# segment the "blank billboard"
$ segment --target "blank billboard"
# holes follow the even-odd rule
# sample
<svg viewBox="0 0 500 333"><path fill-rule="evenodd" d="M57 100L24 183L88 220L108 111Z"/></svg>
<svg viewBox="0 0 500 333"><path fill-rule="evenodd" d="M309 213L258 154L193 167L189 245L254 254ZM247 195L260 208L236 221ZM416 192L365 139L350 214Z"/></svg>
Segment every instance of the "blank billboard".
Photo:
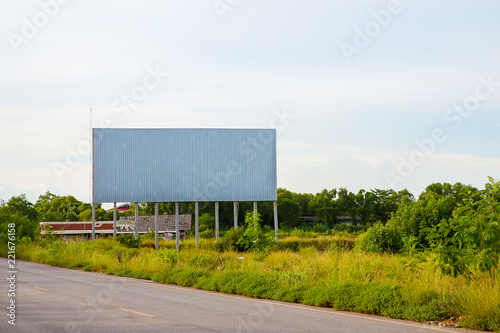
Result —
<svg viewBox="0 0 500 333"><path fill-rule="evenodd" d="M277 201L276 146L276 131L272 129L108 129L94 128L93 133L93 184L94 202L183 202L206 201Z"/></svg>

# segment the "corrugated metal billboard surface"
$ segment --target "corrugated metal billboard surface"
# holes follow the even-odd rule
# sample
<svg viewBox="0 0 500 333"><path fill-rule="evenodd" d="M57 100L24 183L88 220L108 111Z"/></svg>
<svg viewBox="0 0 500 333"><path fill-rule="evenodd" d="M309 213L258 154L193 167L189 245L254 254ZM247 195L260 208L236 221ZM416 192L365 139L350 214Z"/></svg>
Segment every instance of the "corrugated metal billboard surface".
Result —
<svg viewBox="0 0 500 333"><path fill-rule="evenodd" d="M182 202L205 201L277 201L276 144L276 131L272 129L105 129L95 128L94 133L94 202Z"/></svg>

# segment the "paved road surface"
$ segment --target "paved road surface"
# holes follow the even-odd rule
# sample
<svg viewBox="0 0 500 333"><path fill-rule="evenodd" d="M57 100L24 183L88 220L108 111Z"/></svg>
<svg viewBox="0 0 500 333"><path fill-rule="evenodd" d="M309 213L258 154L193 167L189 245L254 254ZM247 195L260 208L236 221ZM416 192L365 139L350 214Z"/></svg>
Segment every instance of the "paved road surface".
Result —
<svg viewBox="0 0 500 333"><path fill-rule="evenodd" d="M17 274L16 289L16 326L8 325L7 308L10 299L7 294L9 288L6 259L0 257L0 271L3 272L0 285L0 332L161 332L339 332L346 333L355 332L408 333L427 332L473 332L464 330L438 328L416 323L356 314L281 302L260 300L161 284L148 281L54 267L23 261L16 261Z"/></svg>

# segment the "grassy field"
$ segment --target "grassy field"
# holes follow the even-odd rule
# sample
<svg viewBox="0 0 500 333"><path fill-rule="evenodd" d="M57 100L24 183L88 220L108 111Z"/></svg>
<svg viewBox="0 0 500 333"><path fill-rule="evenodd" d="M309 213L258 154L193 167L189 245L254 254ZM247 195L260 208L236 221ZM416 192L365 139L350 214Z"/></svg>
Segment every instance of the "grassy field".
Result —
<svg viewBox="0 0 500 333"><path fill-rule="evenodd" d="M346 234L333 236L290 236L280 241L280 247L266 254L255 252L237 252L221 248L212 240L200 239L200 249L195 248L194 240L181 241L181 252L176 251L174 241L160 241L160 250L154 251L154 240L144 239L140 248L131 248L111 238L97 240L93 243L88 241L71 241L65 244L59 240L32 243L20 242L17 248L17 258L52 265L138 278L227 293L299 303L424 322L431 321L444 321L457 322L463 327L500 332L500 273L493 281L489 275L476 275L473 280L457 277L444 276L427 262L419 263L398 255L366 253L354 247L356 236ZM122 254L122 263L118 262L116 253L119 249Z"/></svg>

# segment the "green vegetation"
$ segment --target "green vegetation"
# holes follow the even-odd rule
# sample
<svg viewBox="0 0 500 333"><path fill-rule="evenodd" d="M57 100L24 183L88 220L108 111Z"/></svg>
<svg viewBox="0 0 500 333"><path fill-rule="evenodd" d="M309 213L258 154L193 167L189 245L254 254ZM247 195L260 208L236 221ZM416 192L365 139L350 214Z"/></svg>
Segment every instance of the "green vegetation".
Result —
<svg viewBox="0 0 500 333"><path fill-rule="evenodd" d="M251 203L240 203L240 220L246 222L236 229L232 229L232 203L221 203L221 233L217 244L214 239L213 203L200 203L200 247L196 249L194 238L181 241L181 251L175 251L175 241L160 241L160 250L154 251L154 234L146 234L136 241L132 235L122 235L116 239L106 238L91 242L72 240L65 242L51 234L41 239L38 221L88 219L89 205L78 201L73 196L59 197L47 192L33 205L23 195L11 198L5 206L0 208L0 255L6 256L8 225L15 225L18 258L54 265L133 277L234 294L300 303L425 322L451 320L469 328L500 331L500 182L490 178L482 191L462 184L434 183L416 198L407 191L380 190L360 191L355 194L343 188L322 191L316 194L299 194L283 189L278 190L278 210L281 227L279 244L275 243L272 227L272 205L259 202L259 212L255 214ZM153 203L140 203L139 214L153 214ZM173 204L161 203L160 214L173 213ZM181 203L182 213L192 213L193 204ZM110 219L110 214L99 208L98 219ZM315 222L306 222L301 216L317 216ZM116 253L121 250L122 262L118 262ZM133 208L121 215L134 215Z"/></svg>
<svg viewBox="0 0 500 333"><path fill-rule="evenodd" d="M200 248L196 249L192 239L181 242L181 252L175 251L175 241L160 241L160 250L154 251L154 241L143 239L139 248L124 246L123 242L108 238L91 241L72 241L65 243L58 239L35 243L24 241L18 244L18 255L24 259L52 265L138 278L220 292L320 306L424 322L431 320L443 321L453 317L458 318L461 325L469 328L500 330L500 280L492 285L489 274L475 271L473 284L467 277L444 275L429 262L415 263L410 270L399 255L363 252L357 248L350 249L351 243L344 236L328 236L320 235L315 238L291 236L281 241L279 247L262 256L260 251L240 252L232 250L218 250L214 240L200 240ZM118 262L116 254L119 249L122 254L122 264Z"/></svg>
<svg viewBox="0 0 500 333"><path fill-rule="evenodd" d="M368 251L394 253L401 252L405 255L424 261L431 260L438 269L444 274L455 276L463 275L472 280L475 271L486 272L490 275L491 283L495 284L495 276L500 260L500 202L497 197L500 190L500 182L496 182L491 178L484 191L480 191L467 187L454 191L457 186L451 187L444 193L440 190L448 186L437 187L434 183L420 197L418 201L404 201L397 211L385 226L378 224L370 228L360 243L361 248Z"/></svg>

